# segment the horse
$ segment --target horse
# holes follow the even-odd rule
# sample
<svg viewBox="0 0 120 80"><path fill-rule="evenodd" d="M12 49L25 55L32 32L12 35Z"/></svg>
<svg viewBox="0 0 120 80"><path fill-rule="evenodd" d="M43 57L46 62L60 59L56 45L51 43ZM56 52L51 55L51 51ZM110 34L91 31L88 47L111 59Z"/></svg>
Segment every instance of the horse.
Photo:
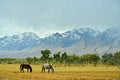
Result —
<svg viewBox="0 0 120 80"><path fill-rule="evenodd" d="M23 72L24 74L24 69L27 69L28 73L30 69L30 72L32 72L32 67L28 64L21 64L20 67L20 72Z"/></svg>
<svg viewBox="0 0 120 80"><path fill-rule="evenodd" d="M51 68L52 73L54 73L54 69L51 64L44 64L43 63L41 72L43 73L44 72L45 74L45 69L48 69L48 73L49 73Z"/></svg>

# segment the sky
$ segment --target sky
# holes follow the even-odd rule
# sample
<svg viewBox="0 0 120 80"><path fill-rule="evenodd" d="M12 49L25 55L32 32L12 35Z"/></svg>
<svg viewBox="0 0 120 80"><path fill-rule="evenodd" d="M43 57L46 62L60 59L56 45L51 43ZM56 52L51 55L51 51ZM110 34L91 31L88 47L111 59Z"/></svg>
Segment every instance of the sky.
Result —
<svg viewBox="0 0 120 80"><path fill-rule="evenodd" d="M120 27L120 0L0 0L0 36L17 34L25 32L33 32L40 36L40 37L44 37L56 32L60 32L61 33L75 28L88 27L102 31L110 27Z"/></svg>

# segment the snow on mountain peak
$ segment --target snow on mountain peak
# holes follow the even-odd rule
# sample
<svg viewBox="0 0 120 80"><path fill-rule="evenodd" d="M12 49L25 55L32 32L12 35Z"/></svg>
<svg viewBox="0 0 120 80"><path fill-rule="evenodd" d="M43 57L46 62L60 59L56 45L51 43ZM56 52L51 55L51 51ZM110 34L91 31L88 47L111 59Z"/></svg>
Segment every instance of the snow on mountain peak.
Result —
<svg viewBox="0 0 120 80"><path fill-rule="evenodd" d="M116 37L120 35L120 28L112 28L114 27L110 28L105 31L104 30L104 34L106 34L110 37Z"/></svg>
<svg viewBox="0 0 120 80"><path fill-rule="evenodd" d="M67 37L69 35L75 35L73 36L79 39L80 39L80 36L83 35L87 35L95 37L99 35L101 33L99 31L91 29L92 28L85 27L87 28L83 28L75 29L71 30L64 33L62 33L62 34L63 37Z"/></svg>
<svg viewBox="0 0 120 80"><path fill-rule="evenodd" d="M22 33L22 34L18 36L25 37L30 37L37 40L40 39L39 36L38 37L35 33L31 32L24 32L26 33Z"/></svg>

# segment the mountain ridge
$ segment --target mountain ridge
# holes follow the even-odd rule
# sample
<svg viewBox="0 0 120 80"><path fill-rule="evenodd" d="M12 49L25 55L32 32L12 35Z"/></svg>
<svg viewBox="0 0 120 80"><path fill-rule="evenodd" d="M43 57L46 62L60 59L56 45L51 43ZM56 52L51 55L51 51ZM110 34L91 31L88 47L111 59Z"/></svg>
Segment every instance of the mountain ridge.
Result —
<svg viewBox="0 0 120 80"><path fill-rule="evenodd" d="M105 31L101 32L100 31L89 28L78 28L80 29L75 29L67 31L63 33L54 33L51 35L47 37L41 38L39 36L32 32L26 32L19 35L8 36L0 37L0 56L7 57L5 56L12 57L21 57L34 56L38 56L38 53L40 56L40 50L47 49L51 50L53 53L57 51L66 52L70 53L71 54L76 54L80 55L86 53L99 53L97 54L110 53L120 51L120 33L119 31L120 29L112 28L106 29ZM13 52L14 54L14 55L12 54ZM7 54L4 54L5 53Z"/></svg>

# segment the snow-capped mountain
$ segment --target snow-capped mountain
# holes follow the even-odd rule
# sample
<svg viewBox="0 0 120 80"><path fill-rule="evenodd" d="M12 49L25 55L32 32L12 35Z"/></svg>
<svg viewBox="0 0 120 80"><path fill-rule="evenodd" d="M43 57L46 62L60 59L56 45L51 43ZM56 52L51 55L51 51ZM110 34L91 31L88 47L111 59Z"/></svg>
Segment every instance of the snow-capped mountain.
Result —
<svg viewBox="0 0 120 80"><path fill-rule="evenodd" d="M7 36L1 37L0 40L0 56L4 57L8 57L9 54L9 57L23 57L32 56L36 56L40 55L40 50L47 49L51 50L53 53L57 51L65 52L73 54L73 53L76 54L93 53L97 53L101 54L106 53L111 53L115 52L120 51L120 29L118 28L110 28L102 32L95 30L94 30L90 28L78 28L80 29L75 29L68 31L67 31L63 33L55 33L47 37L43 38L41 38L34 33L30 32L26 32L19 35Z"/></svg>
<svg viewBox="0 0 120 80"><path fill-rule="evenodd" d="M84 40L83 39L87 41L88 40L90 40L94 38L100 34L100 32L89 28L82 28L78 29L75 29L68 31L64 33L59 34L61 33L55 33L52 35L43 39L43 41L45 44L46 45L54 45L54 47L68 47L76 42L80 40Z"/></svg>
<svg viewBox="0 0 120 80"><path fill-rule="evenodd" d="M70 31L68 31L62 34L65 38L66 37L69 35L75 35L73 36L79 39L81 38L77 36L81 36L84 35L82 36L86 35L84 36L95 37L97 36L101 33L99 31L95 30L92 29L87 27L88 28L84 28L74 29Z"/></svg>
<svg viewBox="0 0 120 80"><path fill-rule="evenodd" d="M8 36L2 37L0 39L0 50L21 50L32 47L38 46L40 41L39 40L40 38L35 34L31 32L26 32L24 33L23 33L19 35Z"/></svg>

